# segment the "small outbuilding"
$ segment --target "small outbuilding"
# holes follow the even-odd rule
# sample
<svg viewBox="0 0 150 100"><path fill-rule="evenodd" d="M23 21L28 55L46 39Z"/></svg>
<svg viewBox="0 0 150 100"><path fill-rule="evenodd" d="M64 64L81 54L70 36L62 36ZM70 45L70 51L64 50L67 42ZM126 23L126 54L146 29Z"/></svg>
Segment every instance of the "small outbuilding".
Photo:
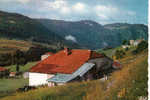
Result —
<svg viewBox="0 0 150 100"><path fill-rule="evenodd" d="M0 78L1 78L9 76L9 70L3 67L0 67Z"/></svg>
<svg viewBox="0 0 150 100"><path fill-rule="evenodd" d="M122 67L121 63L117 61L114 61L112 67L115 69L121 69Z"/></svg>
<svg viewBox="0 0 150 100"><path fill-rule="evenodd" d="M10 72L9 77L15 77L16 76L16 72Z"/></svg>
<svg viewBox="0 0 150 100"><path fill-rule="evenodd" d="M41 56L41 60L43 60L52 55L54 54L52 52L49 52L45 53L45 54Z"/></svg>

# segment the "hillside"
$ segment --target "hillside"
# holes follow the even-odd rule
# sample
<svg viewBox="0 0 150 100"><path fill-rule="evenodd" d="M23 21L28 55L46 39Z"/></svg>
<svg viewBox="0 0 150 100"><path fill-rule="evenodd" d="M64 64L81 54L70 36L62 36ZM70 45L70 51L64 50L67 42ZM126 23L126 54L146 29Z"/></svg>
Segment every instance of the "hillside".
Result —
<svg viewBox="0 0 150 100"><path fill-rule="evenodd" d="M10 39L0 38L0 66L3 66L15 64L16 60L15 62L15 55L17 50L21 51L23 54L23 56L19 58L22 59L24 58L27 62L40 60L42 54L46 53L47 52L52 52L54 53L59 49L57 45L56 46L54 45L48 45L43 43L33 42L32 42L21 40Z"/></svg>
<svg viewBox="0 0 150 100"><path fill-rule="evenodd" d="M79 44L84 47L92 49L97 49L102 48L108 46L114 47L119 46L122 42L124 40L136 39L143 38L147 40L148 34L148 28L146 25L138 24L133 24L117 23L105 25L101 25L93 21L89 20L83 20L74 22L61 20L40 19L39 19L37 19L37 20L50 30L54 31L57 34L61 36L67 40L70 40L70 42L74 42Z"/></svg>
<svg viewBox="0 0 150 100"><path fill-rule="evenodd" d="M0 38L0 54L5 53L9 53L13 52L17 50L20 50L26 52L27 51L32 47L39 47L37 46L46 48L50 49L50 51L54 52L58 49L57 45L50 45L43 43L34 42L21 40L9 39L4 38Z"/></svg>
<svg viewBox="0 0 150 100"><path fill-rule="evenodd" d="M105 100L139 100L139 98L143 98L147 97L148 93L147 91L148 87L147 83L148 77L148 70L147 72L148 65L147 58L148 60L147 51L146 49L145 51L141 53L136 55L132 55L130 51L128 51L125 57L121 59L120 60L123 65L123 69L117 71L112 73L112 74L107 81L103 81L99 80L86 82L76 83L68 83L68 84L64 86L60 86L48 88L47 87L43 88L38 88L40 89L30 91L25 93L19 93L12 95L14 96L10 96L0 99L3 100L50 100L100 100L98 99Z"/></svg>
<svg viewBox="0 0 150 100"><path fill-rule="evenodd" d="M50 30L47 29L47 28L37 21L26 16L15 13L11 13L0 11L0 38L15 39L28 41L44 43L52 45L62 44L62 45L66 44L64 42L65 40L60 36L56 34Z"/></svg>
<svg viewBox="0 0 150 100"><path fill-rule="evenodd" d="M13 52L18 49L22 51L27 51L30 47L34 46L31 42L27 42L22 40L23 41L19 40L14 40L4 39L0 39L0 54L5 53L9 53Z"/></svg>
<svg viewBox="0 0 150 100"><path fill-rule="evenodd" d="M110 24L104 25L105 28L111 30L115 31L120 37L120 39L124 39L129 40L134 39L135 40L139 38L145 38L143 39L148 40L148 27L146 25L142 24L134 24L120 23L113 23L115 24Z"/></svg>
<svg viewBox="0 0 150 100"><path fill-rule="evenodd" d="M67 46L73 48L80 48L97 49L102 48L108 46L114 47L119 46L122 42L123 40L136 39L143 38L147 40L148 36L148 29L146 25L138 24L117 23L105 25L102 25L96 22L89 20L83 20L74 22L68 21L59 20L41 19L33 19L26 16L15 13L11 13L0 11L0 38L14 39L21 40L36 42L38 42L57 46L60 48L64 46Z"/></svg>

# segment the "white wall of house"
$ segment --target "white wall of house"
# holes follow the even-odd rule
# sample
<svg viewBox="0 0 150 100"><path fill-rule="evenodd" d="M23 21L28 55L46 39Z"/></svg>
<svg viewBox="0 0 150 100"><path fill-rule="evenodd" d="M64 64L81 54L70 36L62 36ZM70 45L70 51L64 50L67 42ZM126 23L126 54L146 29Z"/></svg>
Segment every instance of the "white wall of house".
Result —
<svg viewBox="0 0 150 100"><path fill-rule="evenodd" d="M51 82L48 82L48 86L51 87L55 86L55 83Z"/></svg>
<svg viewBox="0 0 150 100"><path fill-rule="evenodd" d="M49 84L48 83L46 80L49 78L53 77L55 75L49 74L39 73L35 73L31 72L29 74L29 86L36 86Z"/></svg>
<svg viewBox="0 0 150 100"><path fill-rule="evenodd" d="M65 85L65 83L57 83L57 85Z"/></svg>
<svg viewBox="0 0 150 100"><path fill-rule="evenodd" d="M122 45L122 48L127 49L125 48L130 48L130 46L128 45Z"/></svg>

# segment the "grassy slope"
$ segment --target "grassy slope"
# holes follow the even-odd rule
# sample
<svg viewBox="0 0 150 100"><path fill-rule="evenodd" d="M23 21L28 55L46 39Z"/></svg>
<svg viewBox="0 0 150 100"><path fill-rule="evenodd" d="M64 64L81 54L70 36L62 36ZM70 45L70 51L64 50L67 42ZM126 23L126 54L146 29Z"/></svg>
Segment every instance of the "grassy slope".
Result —
<svg viewBox="0 0 150 100"><path fill-rule="evenodd" d="M148 65L147 60L147 52L144 52L140 54L135 56L131 56L130 54L124 58L120 60L123 64L124 68L121 70L113 73L109 80L105 82L100 82L99 80L95 81L78 83L73 83L63 86L54 87L50 88L41 88L37 90L30 91L25 93L18 93L14 95L16 96L9 96L5 98L1 99L4 100L49 100L139 100L137 99L141 96L147 96L147 78L148 80L147 73L148 73L147 70Z"/></svg>
<svg viewBox="0 0 150 100"><path fill-rule="evenodd" d="M148 58L147 53L144 53L137 56L127 56L123 59L119 60L123 63L124 68L121 70L113 73L109 80L105 83L106 87L104 85L103 88L97 89L96 88L101 86L99 84L91 89L90 92L87 93L86 98L85 100L121 100L138 100L139 97L144 96L142 97L147 97L148 93L147 91L148 87L147 83L148 79L148 72L147 68L148 68L147 56ZM108 87L109 85L109 89ZM93 98L95 99L92 99Z"/></svg>
<svg viewBox="0 0 150 100"><path fill-rule="evenodd" d="M21 72L25 72L29 70L30 68L36 64L38 63L36 62L30 62L25 65L20 65L20 70ZM5 68L11 69L9 70L12 72L16 72L16 65L12 65Z"/></svg>

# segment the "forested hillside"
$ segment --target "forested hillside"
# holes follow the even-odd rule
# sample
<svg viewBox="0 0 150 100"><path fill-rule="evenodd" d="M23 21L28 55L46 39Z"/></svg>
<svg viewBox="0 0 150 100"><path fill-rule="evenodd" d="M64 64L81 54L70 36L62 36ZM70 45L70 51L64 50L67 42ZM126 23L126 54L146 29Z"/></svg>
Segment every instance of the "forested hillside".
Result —
<svg viewBox="0 0 150 100"><path fill-rule="evenodd" d="M146 25L140 24L136 24L118 23L110 24L106 25L102 25L96 22L89 20L85 20L73 22L69 21L58 20L42 19L36 19L40 22L46 27L50 30L54 31L57 34L61 36L67 40L70 40L70 42L74 42L79 44L84 47L91 49L96 49L103 48L107 46L115 47L120 45L121 44L123 40L138 39L139 39L143 38L147 40L148 36L148 28Z"/></svg>

